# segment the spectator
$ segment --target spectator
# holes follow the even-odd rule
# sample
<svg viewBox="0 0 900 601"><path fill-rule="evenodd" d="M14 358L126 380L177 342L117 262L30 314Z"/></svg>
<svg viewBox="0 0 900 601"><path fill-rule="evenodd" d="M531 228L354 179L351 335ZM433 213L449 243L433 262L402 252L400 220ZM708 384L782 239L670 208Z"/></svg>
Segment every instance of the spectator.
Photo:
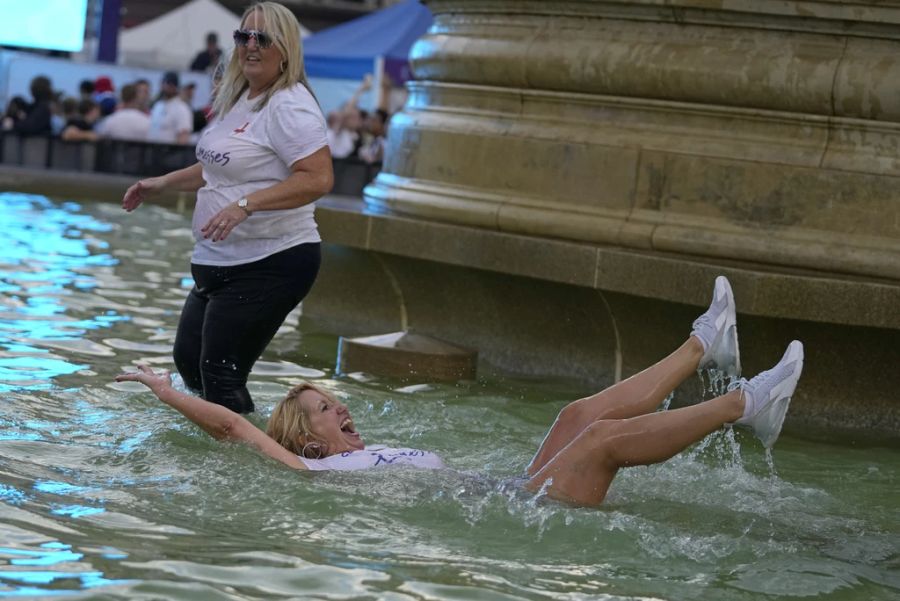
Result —
<svg viewBox="0 0 900 601"><path fill-rule="evenodd" d="M180 98L190 107L194 106L193 105L194 97L196 88L196 84L193 82L187 82L185 85L181 86L179 93Z"/></svg>
<svg viewBox="0 0 900 601"><path fill-rule="evenodd" d="M102 118L108 116L115 112L117 102L112 81L109 77L103 76L99 76L94 83L94 89L93 100L99 104Z"/></svg>
<svg viewBox="0 0 900 601"><path fill-rule="evenodd" d="M16 123L24 119L27 114L29 106L28 102L22 96L15 96L10 101L7 106L2 123L2 130L7 131L14 129Z"/></svg>
<svg viewBox="0 0 900 601"><path fill-rule="evenodd" d="M62 91L58 91L54 93L53 100L51 104L51 133L55 136L59 136L64 128L66 123L67 119L63 114L62 99Z"/></svg>
<svg viewBox="0 0 900 601"><path fill-rule="evenodd" d="M211 32L206 35L206 49L198 53L190 65L190 70L195 71L204 72L218 64L222 55L222 52L218 45L217 33Z"/></svg>
<svg viewBox="0 0 900 601"><path fill-rule="evenodd" d="M384 74L379 91L378 108L366 118L364 129L368 138L365 144L359 148L359 158L368 163L380 163L383 159L389 116L388 112L390 91L393 84L388 76Z"/></svg>
<svg viewBox="0 0 900 601"><path fill-rule="evenodd" d="M150 114L151 98L149 81L145 79L139 79L134 82L136 93L135 108L143 112L148 115Z"/></svg>
<svg viewBox="0 0 900 601"><path fill-rule="evenodd" d="M180 89L180 98L191 108L192 118L192 134L196 134L202 131L207 124L207 119L205 111L201 109L193 109L194 96L196 88L196 84L192 82L188 82ZM192 135L191 140L192 144L196 142L196 137Z"/></svg>
<svg viewBox="0 0 900 601"><path fill-rule="evenodd" d="M82 80L79 85L79 91L80 99L84 100L88 99L92 99L95 92L95 85L94 81L90 80Z"/></svg>
<svg viewBox="0 0 900 601"><path fill-rule="evenodd" d="M127 84L121 88L121 106L117 111L99 123L96 129L100 136L123 140L134 140L141 141L146 140L150 126L150 117L139 109L137 102L137 84Z"/></svg>
<svg viewBox="0 0 900 601"><path fill-rule="evenodd" d="M24 135L52 134L52 114L53 92L50 80L44 76L37 76L31 80L30 91L33 98L33 103L27 104L18 96L11 101L3 121L3 128Z"/></svg>
<svg viewBox="0 0 900 601"><path fill-rule="evenodd" d="M211 123L215 115L215 112L213 107L223 78L224 77L225 65L224 61L219 61L213 71L211 80L212 88L210 96L209 103L200 110L202 110L207 124Z"/></svg>
<svg viewBox="0 0 900 601"><path fill-rule="evenodd" d="M167 72L163 77L160 98L152 107L150 117L151 121L148 139L155 142L185 144L189 143L191 133L193 129L193 117L191 109L179 96L179 81L178 74L174 72Z"/></svg>
<svg viewBox="0 0 900 601"><path fill-rule="evenodd" d="M61 137L64 141L94 141L98 139L97 133L93 130L95 122L100 118L101 112L99 104L93 100L89 99L78 102L78 114L73 118L68 121L62 132Z"/></svg>
<svg viewBox="0 0 900 601"><path fill-rule="evenodd" d="M358 150L359 158L367 163L380 163L383 159L389 115L384 109L379 108L367 116L364 128L367 135L367 140Z"/></svg>
<svg viewBox="0 0 900 601"><path fill-rule="evenodd" d="M64 125L68 123L71 120L76 118L78 114L78 109L79 99L72 97L65 97L61 103L61 110L64 121Z"/></svg>
<svg viewBox="0 0 900 601"><path fill-rule="evenodd" d="M372 76L367 74L353 95L343 106L340 111L330 114L328 120L328 138L330 150L334 158L344 158L356 156L362 141L361 135L364 121L363 113L358 106L359 100L362 94L371 88Z"/></svg>
<svg viewBox="0 0 900 601"><path fill-rule="evenodd" d="M339 144L336 137L341 133L342 124L342 115L340 111L329 111L326 116L327 134L328 144L333 158L343 158L345 155L341 153Z"/></svg>

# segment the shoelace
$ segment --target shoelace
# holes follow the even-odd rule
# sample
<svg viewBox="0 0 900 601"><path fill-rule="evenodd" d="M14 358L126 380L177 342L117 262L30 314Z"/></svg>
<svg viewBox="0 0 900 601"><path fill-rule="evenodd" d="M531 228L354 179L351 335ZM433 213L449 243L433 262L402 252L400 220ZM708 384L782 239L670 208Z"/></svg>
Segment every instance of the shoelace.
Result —
<svg viewBox="0 0 900 601"><path fill-rule="evenodd" d="M774 388L790 376L793 372L796 361L791 362L783 365L778 365L769 370L762 372L750 380L743 378L731 383L727 388L729 392L739 388L752 397L754 409L751 415L758 413L765 405L759 406L760 399L757 398L758 391L765 386L770 390ZM769 381L774 378L774 382ZM771 400L767 398L766 401Z"/></svg>
<svg viewBox="0 0 900 601"><path fill-rule="evenodd" d="M694 329L698 329L701 327L709 328L713 327L712 321L712 317L708 311L697 318L696 318L693 324Z"/></svg>

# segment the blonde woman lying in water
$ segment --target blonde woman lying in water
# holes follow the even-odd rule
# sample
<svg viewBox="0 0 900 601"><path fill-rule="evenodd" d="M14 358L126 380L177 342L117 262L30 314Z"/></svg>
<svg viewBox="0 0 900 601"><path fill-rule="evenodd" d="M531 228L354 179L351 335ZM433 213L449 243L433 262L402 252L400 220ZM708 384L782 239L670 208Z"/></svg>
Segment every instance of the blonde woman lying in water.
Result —
<svg viewBox="0 0 900 601"><path fill-rule="evenodd" d="M694 323L692 333L680 347L653 366L594 395L574 401L562 409L526 470L526 490L544 490L551 498L578 505L591 506L601 504L619 468L663 462L726 424L750 426L766 447L771 447L777 438L803 366L803 344L792 341L778 364L749 380L735 380L726 394L691 406L658 412L659 405L678 385L701 368L714 367L732 376L739 376L740 365L733 294L726 277L716 279L712 304ZM138 372L118 375L116 381L136 381L145 385L161 400L177 410L216 439L243 441L286 465L299 470L359 470L389 465L436 469L446 467L440 457L430 451L365 444L346 406L327 391L306 382L293 388L274 409L265 433L239 414L224 407L173 389L167 372L154 373L148 366L140 366Z"/></svg>

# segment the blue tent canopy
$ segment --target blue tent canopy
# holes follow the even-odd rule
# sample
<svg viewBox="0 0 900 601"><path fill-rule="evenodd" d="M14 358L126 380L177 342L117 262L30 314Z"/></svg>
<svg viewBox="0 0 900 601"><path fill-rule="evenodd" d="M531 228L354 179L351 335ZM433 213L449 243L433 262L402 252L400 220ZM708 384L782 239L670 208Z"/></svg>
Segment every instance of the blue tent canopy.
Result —
<svg viewBox="0 0 900 601"><path fill-rule="evenodd" d="M414 42L426 32L433 20L430 10L416 0L406 0L390 7L316 33L303 40L306 70L309 77L319 77L360 80L368 73L372 73L375 59L382 56L385 61L385 69L397 83L409 79L408 60L409 51Z"/></svg>

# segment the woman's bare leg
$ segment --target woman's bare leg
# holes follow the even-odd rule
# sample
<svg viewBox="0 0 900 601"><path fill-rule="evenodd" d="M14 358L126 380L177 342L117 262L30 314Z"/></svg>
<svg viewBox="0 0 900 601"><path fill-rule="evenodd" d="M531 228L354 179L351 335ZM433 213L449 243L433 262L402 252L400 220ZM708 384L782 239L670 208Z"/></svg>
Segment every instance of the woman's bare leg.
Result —
<svg viewBox="0 0 900 601"><path fill-rule="evenodd" d="M567 405L559 414L526 471L529 476L533 475L592 423L601 419L625 419L653 412L673 390L700 367L713 364L732 375L739 375L740 365L734 299L730 284L724 276L718 276L715 283L712 301L708 310L694 322L691 336L677 350L661 361L633 376L605 390Z"/></svg>
<svg viewBox="0 0 900 601"><path fill-rule="evenodd" d="M545 487L552 498L584 505L595 505L602 502L613 479L619 468L663 462L728 422L750 427L768 449L773 445L778 436L804 364L803 343L792 341L780 361L772 368L749 380L741 379L734 390L711 400L688 407L624 419L601 419L589 425L533 475L526 486L530 491Z"/></svg>
<svg viewBox="0 0 900 601"><path fill-rule="evenodd" d="M597 420L612 419L624 419L646 414L655 411L666 397L681 383L696 372L704 350L699 340L690 336L677 350L652 366L596 394L574 401L562 409L527 469L527 475L533 475L586 428Z"/></svg>
<svg viewBox="0 0 900 601"><path fill-rule="evenodd" d="M741 391L736 390L697 405L624 419L608 419L596 421L582 430L572 442L560 451L532 476L525 488L536 492L547 483L547 493L552 498L579 505L593 506L602 502L615 475L619 468L663 462L727 423L737 421L743 415L744 403Z"/></svg>

